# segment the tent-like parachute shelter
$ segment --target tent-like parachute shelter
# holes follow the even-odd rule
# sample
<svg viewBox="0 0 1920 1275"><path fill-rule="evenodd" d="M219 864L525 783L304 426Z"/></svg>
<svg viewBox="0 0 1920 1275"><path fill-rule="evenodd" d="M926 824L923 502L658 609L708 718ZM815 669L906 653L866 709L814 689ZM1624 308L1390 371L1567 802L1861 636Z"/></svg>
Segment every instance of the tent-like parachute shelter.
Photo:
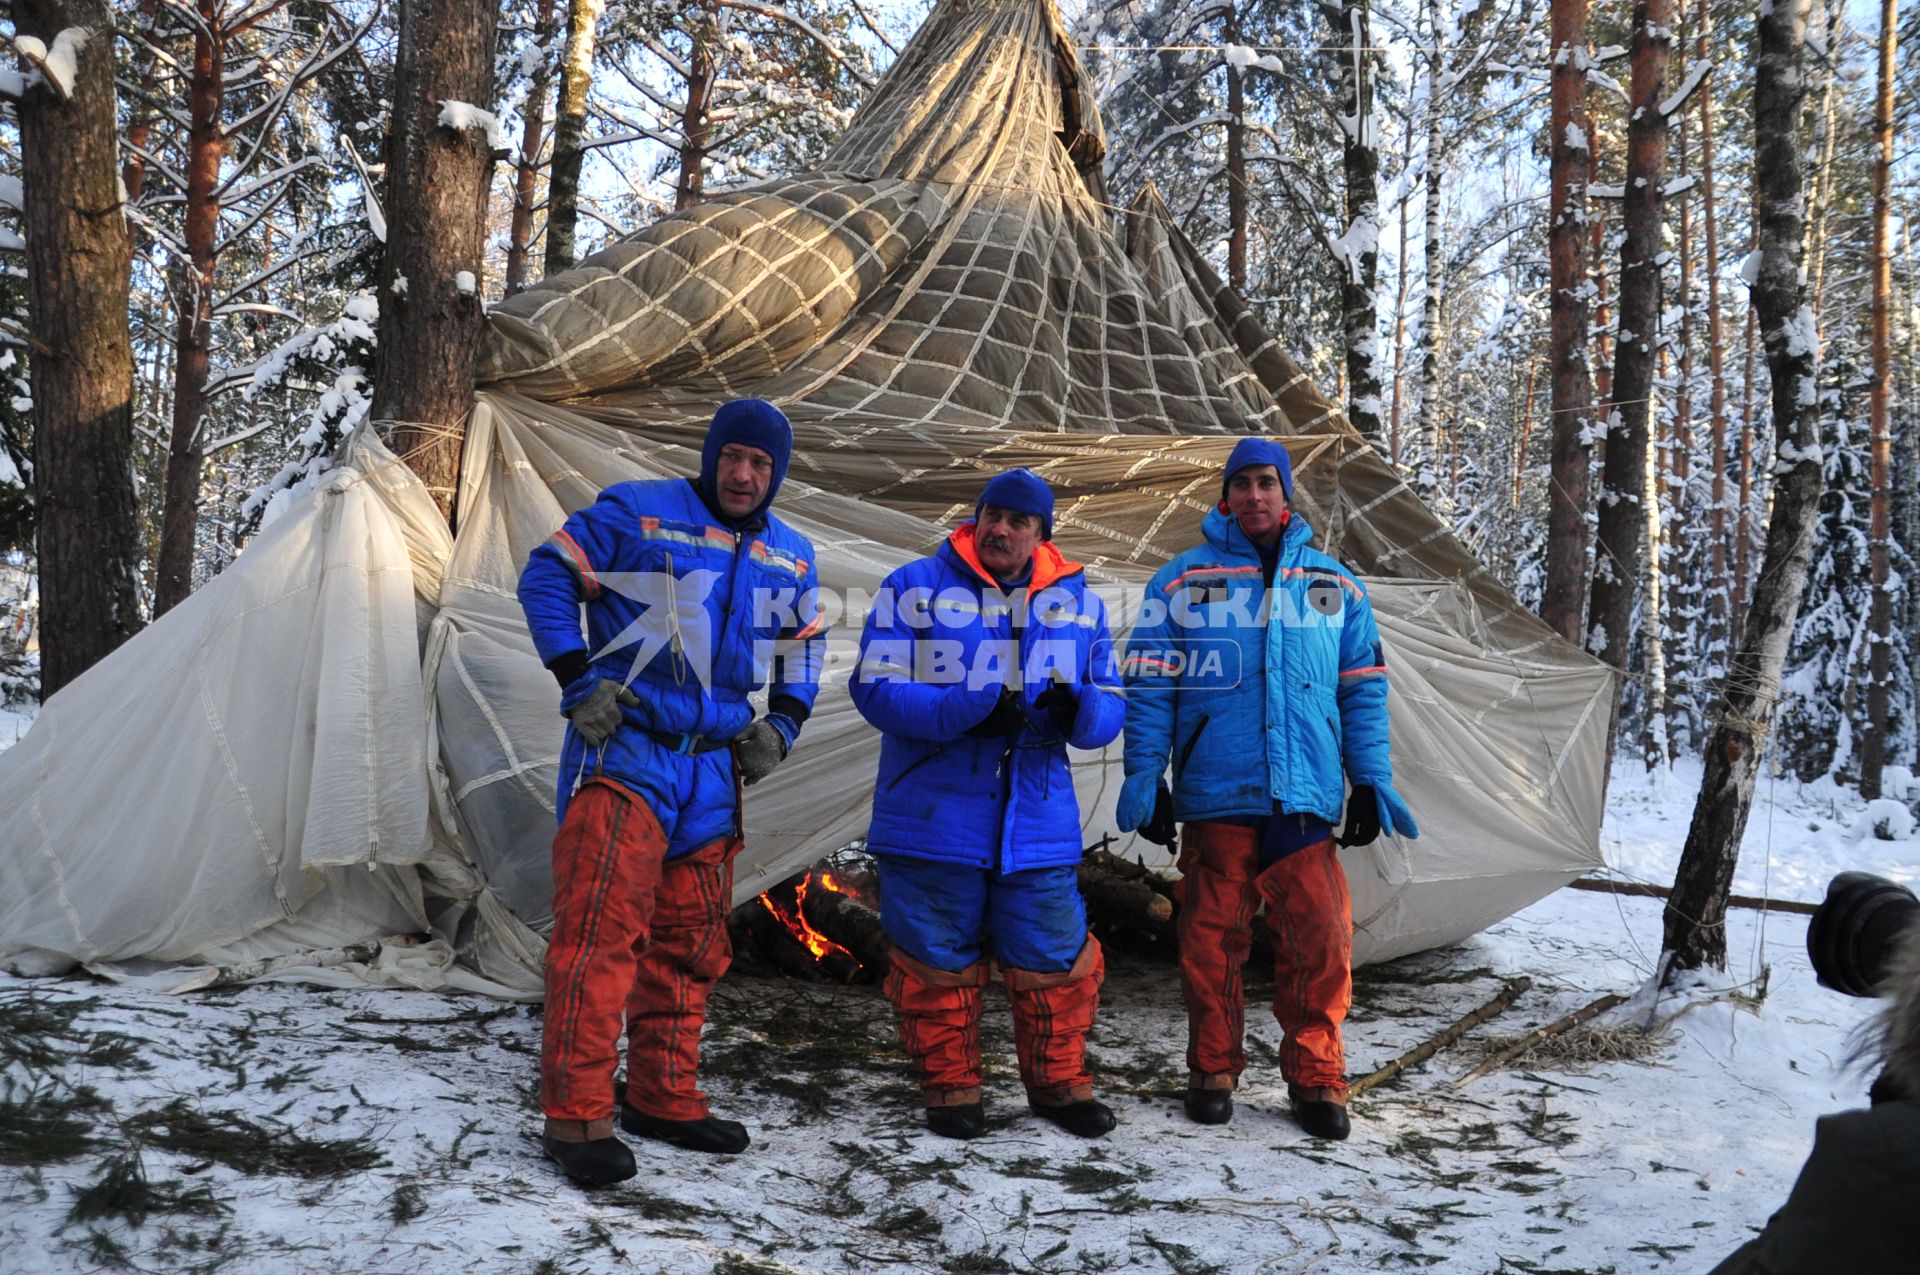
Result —
<svg viewBox="0 0 1920 1275"><path fill-rule="evenodd" d="M157 962L164 987L251 976L451 986L510 996L539 995L560 719L513 594L527 552L608 483L695 471L706 422L718 401L751 393L780 403L796 423L796 453L778 510L814 540L828 589L870 595L890 568L935 548L993 471L1031 465L1057 490L1056 538L1127 615L1155 566L1194 541L1233 441L1252 431L1281 436L1296 463L1296 502L1325 545L1367 577L1388 648L1395 769L1424 835L1347 852L1362 962L1459 940L1595 867L1612 676L1518 605L1309 382L1188 243L1150 190L1119 218L1103 203L1101 131L1052 0L942 0L819 170L734 193L665 219L493 309L450 534L423 485L366 430L348 441L332 479L263 532L227 571L49 702L26 737L0 758L0 963L31 973L84 965L125 975ZM741 898L863 834L878 739L853 710L838 670L791 760L747 797ZM1119 747L1077 758L1076 780L1090 842L1112 829ZM841 641L858 634L858 608L839 617Z"/></svg>

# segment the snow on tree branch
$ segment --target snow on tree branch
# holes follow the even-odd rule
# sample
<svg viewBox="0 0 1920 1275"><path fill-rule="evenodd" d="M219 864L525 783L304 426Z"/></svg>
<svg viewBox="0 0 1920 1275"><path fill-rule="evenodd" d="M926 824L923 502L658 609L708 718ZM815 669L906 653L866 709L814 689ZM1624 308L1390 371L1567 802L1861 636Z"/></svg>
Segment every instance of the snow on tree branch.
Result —
<svg viewBox="0 0 1920 1275"><path fill-rule="evenodd" d="M1703 59L1694 63L1686 79L1671 95L1659 103L1657 109L1662 116L1670 118L1680 110L1712 69L1712 61Z"/></svg>
<svg viewBox="0 0 1920 1275"><path fill-rule="evenodd" d="M468 103L456 100L442 100L440 113L436 121L439 126L458 131L478 131L485 135L490 150L499 151L507 149L505 132L499 119L495 114Z"/></svg>
<svg viewBox="0 0 1920 1275"><path fill-rule="evenodd" d="M31 65L62 101L71 100L73 82L77 71L77 59L92 34L86 27L71 27L58 32L50 48L35 36L17 35L14 39L14 46L20 57Z"/></svg>

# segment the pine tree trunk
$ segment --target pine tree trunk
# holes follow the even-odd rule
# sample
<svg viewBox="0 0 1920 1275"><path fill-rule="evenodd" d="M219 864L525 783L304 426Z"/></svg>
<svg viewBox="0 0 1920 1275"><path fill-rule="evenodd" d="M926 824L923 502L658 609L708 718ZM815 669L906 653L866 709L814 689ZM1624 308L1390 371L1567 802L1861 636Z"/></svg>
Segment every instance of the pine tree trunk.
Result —
<svg viewBox="0 0 1920 1275"><path fill-rule="evenodd" d="M1902 494L1900 542L1912 552L1920 546L1920 416L1910 409L1900 414L1900 434L1895 443L1905 468L1904 477L1896 473L1895 490ZM1901 218L1902 254L1905 265L1903 300L1910 315L1918 300L1915 283L1920 282L1915 263L1913 225L1917 207L1909 201ZM1920 678L1920 586L1910 582L1906 590L1907 607L1903 622L1909 673ZM1905 403L1920 404L1920 323L1905 323L1904 369L1905 373ZM1920 775L1920 727L1915 728L1906 764ZM1920 704L1915 704L1916 716L1920 716Z"/></svg>
<svg viewBox="0 0 1920 1275"><path fill-rule="evenodd" d="M493 49L496 8L479 0L402 0L388 151L388 237L380 288L380 340L371 408L372 418L387 430L388 445L418 473L452 523L461 444L473 399L473 368L482 325L481 291L486 205L492 157L484 130L448 128L437 123L443 101L456 100L489 110L493 102ZM464 273L473 286L464 292L456 277Z"/></svg>
<svg viewBox="0 0 1920 1275"><path fill-rule="evenodd" d="M1887 759L1887 729L1890 708L1892 627L1890 582L1891 496L1891 441L1889 406L1891 328L1890 181L1893 155L1894 62L1897 39L1896 15L1893 0L1882 0L1875 127L1876 154L1873 171L1872 252L1870 267L1872 382L1869 403L1870 449L1870 510L1869 543L1871 583L1868 636L1870 646L1867 709L1859 754L1861 796L1871 801L1881 796L1881 773Z"/></svg>
<svg viewBox="0 0 1920 1275"><path fill-rule="evenodd" d="M1552 428L1545 583L1540 616L1565 639L1578 642L1588 581L1587 553L1593 390L1589 361L1587 244L1589 232L1587 188L1591 180L1592 132L1586 105L1588 52L1586 0L1552 0L1550 215L1549 225Z"/></svg>
<svg viewBox="0 0 1920 1275"><path fill-rule="evenodd" d="M692 208L704 200L705 165L711 134L709 111L716 75L714 48L718 36L717 23L710 6L704 6L691 17L692 46L681 129L680 170L675 193L675 210Z"/></svg>
<svg viewBox="0 0 1920 1275"><path fill-rule="evenodd" d="M1589 212L1593 222L1592 235L1589 246L1594 278L1594 307L1592 332L1595 391L1595 413L1597 422L1608 422L1613 410L1613 317L1610 273L1605 259L1606 222L1596 206L1590 205ZM1594 460L1597 466L1604 466L1607 432L1603 427L1592 431ZM1593 171L1599 171L1597 154Z"/></svg>
<svg viewBox="0 0 1920 1275"><path fill-rule="evenodd" d="M548 208L544 270L548 277L573 267L576 261L576 230L580 176L583 164L587 101L591 85L598 25L606 0L569 0L567 40L562 61L548 193Z"/></svg>
<svg viewBox="0 0 1920 1275"><path fill-rule="evenodd" d="M1378 356L1378 156L1371 77L1369 9L1364 0L1344 0L1338 5L1322 4L1333 31L1329 46L1337 68L1335 89L1342 113L1347 259L1343 263L1342 302L1344 321L1347 416L1358 432L1378 444L1382 437L1380 372Z"/></svg>
<svg viewBox="0 0 1920 1275"><path fill-rule="evenodd" d="M1408 285L1408 220L1409 200L1403 188L1399 203L1399 227L1393 346L1393 392L1388 434L1388 454L1390 462L1397 470L1401 463L1404 384L1407 343L1406 338L1406 320Z"/></svg>
<svg viewBox="0 0 1920 1275"><path fill-rule="evenodd" d="M217 192L225 141L221 121L226 53L222 15L217 0L199 0L189 92L189 119L183 234L187 259L174 273L176 322L173 406L155 584L154 613L157 619L192 592L200 488L204 464L203 435L211 357L212 307L220 206Z"/></svg>
<svg viewBox="0 0 1920 1275"><path fill-rule="evenodd" d="M1616 358L1588 618L1587 649L1615 668L1625 668L1631 646L1634 605L1646 564L1644 490L1661 281L1662 186L1665 179L1667 125L1657 106L1664 95L1671 39L1671 0L1636 0L1633 19L1631 85ZM1647 623L1658 626L1658 615L1648 614Z"/></svg>
<svg viewBox="0 0 1920 1275"><path fill-rule="evenodd" d="M1701 166L1707 298L1707 346L1710 383L1708 456L1711 472L1709 524L1708 529L1706 668L1721 669L1729 643L1730 588L1727 547L1727 434L1723 327L1719 281L1718 223L1715 203L1713 98L1718 74L1710 73L1700 89ZM1711 12L1707 0L1697 0L1698 56L1704 61L1712 58Z"/></svg>
<svg viewBox="0 0 1920 1275"><path fill-rule="evenodd" d="M85 28L92 33L77 57L70 100L63 100L45 83L27 88L16 107L19 124L27 266L26 290L33 341L30 357L42 698L53 695L141 628L136 582L140 559L132 458L133 359L129 331L129 245L118 189L113 14L105 0L15 0L15 33L36 36L50 47L63 29Z"/></svg>
<svg viewBox="0 0 1920 1275"><path fill-rule="evenodd" d="M1671 449L1664 445L1645 448L1642 513L1645 520L1645 597L1641 638L1645 693L1642 727L1642 757L1649 772L1669 764L1670 739L1667 728L1668 690L1666 683L1666 652L1671 603L1667 595L1666 563L1669 557L1665 529L1663 489L1668 487L1665 458ZM1664 379L1670 360L1663 336L1655 338L1660 347L1659 361ZM1663 413L1649 412L1651 421L1663 420Z"/></svg>
<svg viewBox="0 0 1920 1275"><path fill-rule="evenodd" d="M1824 322L1827 254L1828 218L1833 205L1834 161L1838 132L1837 122L1839 57L1835 55L1820 58L1822 77L1821 103L1816 112L1811 150L1818 158L1810 181L1809 206L1811 214L1806 233L1806 252L1810 256L1811 304L1817 322ZM1822 44L1832 50L1843 32L1842 0L1827 0L1821 12L1823 16Z"/></svg>
<svg viewBox="0 0 1920 1275"><path fill-rule="evenodd" d="M147 166L145 155L150 149L153 122L157 112L139 98L130 96L129 108L133 112L126 128L126 152L121 167L121 181L128 207L138 206L143 189ZM139 6L129 42L143 53L133 77L140 92L152 99L159 57L152 44L157 0L149 0ZM140 238L140 227L129 217L126 228L130 249L137 254Z"/></svg>
<svg viewBox="0 0 1920 1275"><path fill-rule="evenodd" d="M527 97L522 109L523 127L515 176L514 201L509 230L509 241L503 285L504 294L511 297L528 285L541 153L545 131L545 117L552 76L550 53L554 15L553 0L540 0L535 19L535 42L539 49L538 62L531 74Z"/></svg>
<svg viewBox="0 0 1920 1275"><path fill-rule="evenodd" d="M1804 189L1798 138L1805 91L1801 66L1809 0L1776 0L1760 12L1754 105L1756 213L1762 258L1755 294L1771 380L1777 481L1763 564L1706 752L1704 778L1664 919L1665 972L1725 965L1727 901L1788 647L1805 583L1822 480L1822 464L1814 404L1815 359L1806 289L1801 278Z"/></svg>
<svg viewBox="0 0 1920 1275"><path fill-rule="evenodd" d="M1517 525L1522 503L1527 456L1531 445L1539 363L1537 348L1528 352L1525 386L1521 399L1522 417L1517 444L1514 451L1511 478L1511 511Z"/></svg>
<svg viewBox="0 0 1920 1275"><path fill-rule="evenodd" d="M1698 593L1700 535L1693 508L1692 465L1695 445L1692 414L1695 365L1693 360L1695 302L1693 268L1693 227L1691 191L1680 191L1677 198L1679 286L1679 329L1676 335L1678 375L1673 379L1673 406L1670 435L1663 444L1670 480L1662 485L1660 508L1650 527L1669 529L1664 562L1668 589L1661 608L1665 664L1669 669L1682 667L1688 650L1699 641L1700 611ZM1688 695L1669 690L1661 711L1666 712L1668 755L1691 744L1692 734ZM1689 162L1688 130L1682 114L1676 133L1675 177L1686 176ZM1669 362L1662 356L1663 375ZM1684 66L1677 69L1684 80Z"/></svg>

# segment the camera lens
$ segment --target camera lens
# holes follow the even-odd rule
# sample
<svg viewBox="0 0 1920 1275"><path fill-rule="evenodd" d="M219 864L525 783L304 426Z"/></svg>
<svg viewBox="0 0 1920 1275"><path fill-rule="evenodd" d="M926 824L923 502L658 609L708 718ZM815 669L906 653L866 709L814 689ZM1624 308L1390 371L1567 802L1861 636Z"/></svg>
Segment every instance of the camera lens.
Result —
<svg viewBox="0 0 1920 1275"><path fill-rule="evenodd" d="M1883 877L1851 870L1831 879L1826 897L1809 923L1807 942L1810 959L1820 984L1853 997L1875 996L1900 936L1920 918L1920 901L1910 889Z"/></svg>

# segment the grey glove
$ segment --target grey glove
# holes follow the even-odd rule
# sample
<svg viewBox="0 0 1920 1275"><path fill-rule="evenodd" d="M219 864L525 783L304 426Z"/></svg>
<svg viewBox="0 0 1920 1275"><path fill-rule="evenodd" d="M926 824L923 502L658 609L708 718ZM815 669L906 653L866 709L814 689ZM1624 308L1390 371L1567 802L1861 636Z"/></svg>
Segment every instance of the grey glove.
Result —
<svg viewBox="0 0 1920 1275"><path fill-rule="evenodd" d="M601 679L588 696L565 713L589 747L600 748L619 728L623 720L621 706L638 707L640 702L631 690L610 679Z"/></svg>
<svg viewBox="0 0 1920 1275"><path fill-rule="evenodd" d="M732 741L743 784L752 786L768 775L786 757L789 746L785 735L764 717L757 720Z"/></svg>

